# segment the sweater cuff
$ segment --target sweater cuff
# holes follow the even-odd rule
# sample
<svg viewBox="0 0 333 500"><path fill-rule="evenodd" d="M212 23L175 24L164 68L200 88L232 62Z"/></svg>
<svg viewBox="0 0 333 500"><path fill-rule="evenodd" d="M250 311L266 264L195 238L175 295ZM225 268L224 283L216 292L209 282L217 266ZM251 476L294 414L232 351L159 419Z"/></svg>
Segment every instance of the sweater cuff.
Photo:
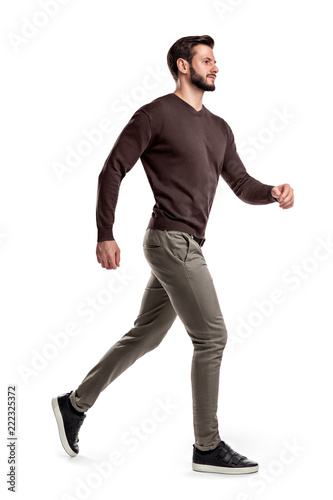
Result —
<svg viewBox="0 0 333 500"><path fill-rule="evenodd" d="M111 228L106 228L98 227L98 235L97 242L108 241L110 241L114 240L113 231L113 229Z"/></svg>
<svg viewBox="0 0 333 500"><path fill-rule="evenodd" d="M269 189L269 197L272 203L273 202L278 202L278 201L271 193L271 191L275 186L268 185Z"/></svg>

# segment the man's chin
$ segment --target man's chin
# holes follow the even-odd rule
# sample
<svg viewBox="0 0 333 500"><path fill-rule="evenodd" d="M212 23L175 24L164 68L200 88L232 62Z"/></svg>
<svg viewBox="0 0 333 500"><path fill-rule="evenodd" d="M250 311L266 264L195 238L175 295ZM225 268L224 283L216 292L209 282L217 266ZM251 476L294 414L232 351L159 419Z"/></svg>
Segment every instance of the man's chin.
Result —
<svg viewBox="0 0 333 500"><path fill-rule="evenodd" d="M215 90L215 86L214 82L210 84L208 82L202 81L197 81L193 79L192 81L191 79L191 83L201 90L206 91L213 91Z"/></svg>
<svg viewBox="0 0 333 500"><path fill-rule="evenodd" d="M216 88L215 85L211 85L213 86L206 87L206 91L215 91Z"/></svg>
<svg viewBox="0 0 333 500"><path fill-rule="evenodd" d="M210 83L212 84L208 83L207 82L207 87L208 91L214 91L215 89L215 82Z"/></svg>

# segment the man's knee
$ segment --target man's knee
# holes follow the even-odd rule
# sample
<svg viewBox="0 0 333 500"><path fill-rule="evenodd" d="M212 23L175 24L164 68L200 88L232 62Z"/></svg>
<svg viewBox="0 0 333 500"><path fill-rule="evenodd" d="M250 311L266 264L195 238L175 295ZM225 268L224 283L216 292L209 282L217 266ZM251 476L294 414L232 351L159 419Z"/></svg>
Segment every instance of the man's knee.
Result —
<svg viewBox="0 0 333 500"><path fill-rule="evenodd" d="M228 337L228 333L224 324L224 322L218 330L218 334L217 332L216 339L217 349L222 353L227 343Z"/></svg>

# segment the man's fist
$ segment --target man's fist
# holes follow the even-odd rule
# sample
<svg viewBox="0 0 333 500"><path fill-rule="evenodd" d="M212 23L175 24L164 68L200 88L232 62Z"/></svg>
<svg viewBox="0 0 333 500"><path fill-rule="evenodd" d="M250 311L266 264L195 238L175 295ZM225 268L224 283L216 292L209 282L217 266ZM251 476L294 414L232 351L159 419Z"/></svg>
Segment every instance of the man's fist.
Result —
<svg viewBox="0 0 333 500"><path fill-rule="evenodd" d="M284 185L275 186L271 191L272 196L278 200L279 204L280 207L284 209L291 208L294 204L294 192L290 185L288 184L282 184Z"/></svg>
<svg viewBox="0 0 333 500"><path fill-rule="evenodd" d="M115 269L120 266L120 250L115 240L105 241L97 243L96 251L97 259L103 268L110 270L111 269Z"/></svg>

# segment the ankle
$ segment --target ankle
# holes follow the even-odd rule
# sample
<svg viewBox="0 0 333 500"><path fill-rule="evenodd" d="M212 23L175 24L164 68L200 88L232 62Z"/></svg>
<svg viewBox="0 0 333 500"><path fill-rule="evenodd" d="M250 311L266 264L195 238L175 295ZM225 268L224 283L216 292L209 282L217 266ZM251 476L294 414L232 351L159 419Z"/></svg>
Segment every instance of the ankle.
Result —
<svg viewBox="0 0 333 500"><path fill-rule="evenodd" d="M198 448L195 445L195 450L201 454L206 454L210 453L215 450L217 450L215 449L219 446L218 445L216 446L212 449L208 450L202 450Z"/></svg>
<svg viewBox="0 0 333 500"><path fill-rule="evenodd" d="M84 415L84 412L81 412L75 409L71 402L69 398L68 399L68 403L70 408L72 412L78 416L80 416Z"/></svg>

